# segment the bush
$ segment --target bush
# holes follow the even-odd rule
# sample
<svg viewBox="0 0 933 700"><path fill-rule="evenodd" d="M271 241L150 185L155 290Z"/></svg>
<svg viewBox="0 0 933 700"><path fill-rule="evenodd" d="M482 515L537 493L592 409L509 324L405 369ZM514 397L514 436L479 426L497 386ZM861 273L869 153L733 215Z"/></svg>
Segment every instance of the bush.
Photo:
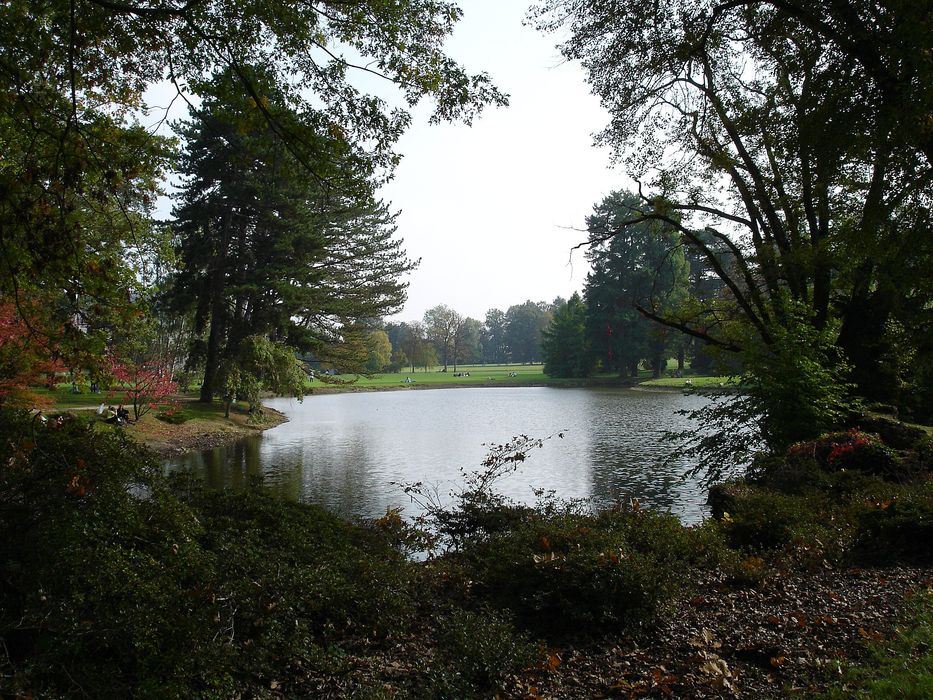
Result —
<svg viewBox="0 0 933 700"><path fill-rule="evenodd" d="M731 546L755 552L780 548L791 543L795 536L803 530L805 526L813 521L813 506L803 498L767 491L754 490L745 494L741 499L736 501L734 509L723 518L723 529Z"/></svg>
<svg viewBox="0 0 933 700"><path fill-rule="evenodd" d="M127 441L121 432L97 431L77 420L43 425L26 414L0 413L0 427L0 625L0 695L120 697L136 696L221 697L265 695L273 678L285 692L301 695L307 678L349 672L341 646L343 638L387 637L409 627L412 611L410 564L378 534L352 526L317 508L278 501L258 486L236 495L207 493L185 478L169 484L151 454Z"/></svg>
<svg viewBox="0 0 933 700"><path fill-rule="evenodd" d="M210 607L178 594L195 580L203 580L211 565L195 541L203 530L191 511L172 497L159 477L159 467L119 433L98 433L76 421L44 426L24 415L4 413L0 422L0 530L0 558L7 570L0 588L0 633L9 652L9 666L0 677L11 684L1 692L58 696L73 694L79 688L94 697L125 695L131 687L160 687L168 694L177 694L224 650L206 643L214 632Z"/></svg>
<svg viewBox="0 0 933 700"><path fill-rule="evenodd" d="M902 562L925 566L933 565L933 501L929 497L888 500L878 502L862 513L858 519L853 550L856 560L870 564L890 564Z"/></svg>
<svg viewBox="0 0 933 700"><path fill-rule="evenodd" d="M498 518L498 522L512 524L476 540L465 540L457 559L463 566L463 575L474 581L474 593L500 609L511 610L525 626L543 634L556 634L568 631L612 629L643 624L657 616L683 586L685 571L698 562L714 560L722 543L712 528L686 529L672 516L636 509L616 508L595 514L569 513L547 515L518 507Z"/></svg>
<svg viewBox="0 0 933 700"><path fill-rule="evenodd" d="M785 457L786 468L790 471L806 469L815 464L819 469L830 472L846 471L857 471L881 476L888 479L899 480L908 476L902 461L895 451L883 444L878 436L854 428L847 431L826 434L818 439L793 445L787 451Z"/></svg>
<svg viewBox="0 0 933 700"><path fill-rule="evenodd" d="M437 617L437 655L425 671L427 677L430 696L440 698L492 697L507 675L542 661L544 656L543 648L516 631L511 623L499 613L486 609L477 612L453 609Z"/></svg>
<svg viewBox="0 0 933 700"><path fill-rule="evenodd" d="M156 418L164 422L175 425L182 424L195 417L194 415L188 411L180 409L167 409L156 414Z"/></svg>

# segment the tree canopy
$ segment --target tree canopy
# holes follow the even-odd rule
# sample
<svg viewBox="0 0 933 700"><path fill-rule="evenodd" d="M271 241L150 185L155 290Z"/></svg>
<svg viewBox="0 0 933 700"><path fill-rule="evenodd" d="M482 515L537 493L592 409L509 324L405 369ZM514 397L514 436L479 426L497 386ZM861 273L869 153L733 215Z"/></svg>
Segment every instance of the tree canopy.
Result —
<svg viewBox="0 0 933 700"><path fill-rule="evenodd" d="M574 293L568 301L557 307L549 325L543 332L542 349L544 360L544 374L556 377L584 377L589 376L592 360L586 336L586 308L579 294Z"/></svg>
<svg viewBox="0 0 933 700"><path fill-rule="evenodd" d="M726 0L594 3L577 0L546 0L535 13L542 28L570 32L562 50L568 58L581 60L612 121L598 139L614 148L640 186L642 206L606 236L651 219L668 223L704 256L726 286L743 323L711 327L698 317L690 322L658 315L658 320L722 347L777 357L782 339L827 333L843 352L859 394L874 399L892 399L907 404L920 392L929 395L930 368L899 365L891 357L916 357L930 345L930 208L933 78L933 12L930 0L839 0L815 5L794 0ZM712 240L729 251L728 261L709 245Z"/></svg>
<svg viewBox="0 0 933 700"><path fill-rule="evenodd" d="M485 74L471 75L443 53L443 43L462 13L454 4L430 0L340 2L183 0L116 2L109 0L6 0L0 12L0 137L5 155L0 172L0 247L3 267L0 294L21 309L35 299L47 318L32 319L32 331L62 338L71 327L76 343L92 349L86 356L99 355L107 327L122 321L114 313L132 316L127 299L138 299L137 281L164 241L150 219L163 175L171 168L172 145L143 128L136 117L155 108L143 102L146 87L165 80L183 101L200 95L207 77L225 71L240 102L252 100L254 113L320 189L340 188L342 177L324 143L344 145L370 171L369 187L390 174L398 158L392 147L410 120L407 113L356 87L354 73L375 74L398 86L408 106L428 96L434 101L434 120L459 119L469 122L486 104L507 102ZM271 100L250 66L262 66L276 98ZM372 216L386 216L375 207Z"/></svg>
<svg viewBox="0 0 933 700"><path fill-rule="evenodd" d="M664 362L669 330L651 322L645 315L667 316L676 312L688 298L688 269L679 232L663 223L646 220L635 226L618 227L630 218L633 211L642 211L643 204L636 195L616 191L605 198L587 219L587 227L592 244L586 252L592 269L586 280L585 295L587 306L587 336L597 358L606 370L616 370L623 376L636 376L639 363L647 358L658 373Z"/></svg>
<svg viewBox="0 0 933 700"><path fill-rule="evenodd" d="M177 305L195 308L195 333L208 329L203 354L205 369L202 398L209 401L222 356L237 356L240 341L259 332L332 362L360 320L395 312L403 303L405 286L399 277L412 267L395 236L394 217L370 194L371 172L365 153L320 131L315 114L291 114L287 120L303 130L305 143L317 139L315 158L320 170L335 171L328 187L309 175L265 120L253 99L241 97L236 89L238 80L227 71L213 79L201 107L181 131L186 146L181 166L186 178L175 209L178 253L182 266L173 292ZM288 113L279 103L283 96L259 77L250 79L263 88L263 99L281 114ZM338 357L345 370L362 370L364 361L351 363L346 352Z"/></svg>

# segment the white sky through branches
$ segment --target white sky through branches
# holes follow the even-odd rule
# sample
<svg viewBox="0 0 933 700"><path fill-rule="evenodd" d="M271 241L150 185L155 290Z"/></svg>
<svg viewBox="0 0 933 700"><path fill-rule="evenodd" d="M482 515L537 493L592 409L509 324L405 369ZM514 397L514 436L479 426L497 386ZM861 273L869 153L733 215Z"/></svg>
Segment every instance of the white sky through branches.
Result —
<svg viewBox="0 0 933 700"><path fill-rule="evenodd" d="M524 0L462 0L464 16L447 45L447 52L471 72L486 71L510 99L510 107L487 110L470 128L460 124L427 125L428 104L416 108L412 126L397 146L403 158L393 181L383 188L382 196L402 212L398 224L410 258L421 258L421 266L411 275L408 301L398 320L419 319L426 309L443 302L460 313L482 320L488 308L504 309L527 300L546 301L581 290L588 270L582 251L576 251L569 265L571 247L582 240L583 235L568 228L583 229L585 217L606 194L627 184L619 169L609 170L609 152L592 146L592 136L608 123L608 116L588 89L581 66L565 62L555 45L560 37L544 35L522 23L529 4Z"/></svg>

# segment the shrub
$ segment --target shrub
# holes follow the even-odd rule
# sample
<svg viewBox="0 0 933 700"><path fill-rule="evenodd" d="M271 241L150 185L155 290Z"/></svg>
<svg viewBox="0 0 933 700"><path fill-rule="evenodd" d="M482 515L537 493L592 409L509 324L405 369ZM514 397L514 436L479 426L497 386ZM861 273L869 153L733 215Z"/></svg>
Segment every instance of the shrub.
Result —
<svg viewBox="0 0 933 700"><path fill-rule="evenodd" d="M387 637L409 626L412 615L409 563L378 534L354 527L317 508L278 501L258 486L239 494L210 494L188 479L167 482L151 454L127 441L121 431L98 431L78 420L42 424L25 413L0 412L0 560L0 649L0 695L120 697L128 696L211 697L266 695L272 678L286 691L299 696L308 677L349 673L341 643L344 638Z"/></svg>
<svg viewBox="0 0 933 700"><path fill-rule="evenodd" d="M188 411L174 408L159 412L156 416L156 418L164 422L175 425L182 424L193 418L193 414Z"/></svg>
<svg viewBox="0 0 933 700"><path fill-rule="evenodd" d="M179 592L206 578L211 564L196 542L202 528L190 510L172 497L159 477L159 468L142 450L127 442L121 433L98 433L76 421L40 423L25 415L4 413L0 417L0 526L0 557L8 572L0 589L0 635L9 651L10 665L3 674L17 693L57 696L74 694L79 687L88 695L100 697L127 694L129 687L160 687L168 694L180 694L187 682L224 656L224 648L207 643L216 631L211 606ZM210 683L224 681L213 674Z"/></svg>
<svg viewBox="0 0 933 700"><path fill-rule="evenodd" d="M888 564L903 562L927 566L933 563L933 501L929 497L888 500L875 503L859 516L855 533L854 556L860 562L872 564Z"/></svg>
<svg viewBox="0 0 933 700"><path fill-rule="evenodd" d="M474 541L466 540L458 559L464 565L465 575L475 582L476 593L499 608L513 611L522 623L544 635L582 629L601 630L643 624L658 615L681 588L691 557L702 558L710 555L696 545L711 537L708 529L697 533L682 527L674 517L648 511L618 508L594 514L569 513L549 516L520 509L521 521Z"/></svg>
<svg viewBox="0 0 933 700"><path fill-rule="evenodd" d="M847 470L879 475L891 479L899 479L906 476L902 461L894 451L882 443L878 436L854 428L847 431L826 434L815 440L792 445L786 452L785 459L788 469L800 468L815 463L820 469L831 472Z"/></svg>
<svg viewBox="0 0 933 700"><path fill-rule="evenodd" d="M735 510L723 517L723 528L729 542L733 547L755 551L776 549L791 543L796 533L800 531L805 524L813 520L813 510L811 505L799 497L766 491L752 490L735 502Z"/></svg>
<svg viewBox="0 0 933 700"><path fill-rule="evenodd" d="M507 675L542 661L544 654L541 646L532 642L527 636L517 632L509 620L499 613L486 609L476 612L458 609L453 609L437 617L437 654L426 671L432 696L443 698L489 697L497 691Z"/></svg>

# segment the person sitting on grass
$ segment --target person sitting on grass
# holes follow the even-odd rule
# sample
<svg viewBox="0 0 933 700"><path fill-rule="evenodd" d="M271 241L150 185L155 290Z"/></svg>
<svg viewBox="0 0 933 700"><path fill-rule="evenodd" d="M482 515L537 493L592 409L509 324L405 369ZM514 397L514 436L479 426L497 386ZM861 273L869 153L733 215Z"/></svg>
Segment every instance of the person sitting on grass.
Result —
<svg viewBox="0 0 933 700"><path fill-rule="evenodd" d="M114 414L112 405L108 410L109 415L105 422L117 425L124 425L129 422L129 412L121 403Z"/></svg>

